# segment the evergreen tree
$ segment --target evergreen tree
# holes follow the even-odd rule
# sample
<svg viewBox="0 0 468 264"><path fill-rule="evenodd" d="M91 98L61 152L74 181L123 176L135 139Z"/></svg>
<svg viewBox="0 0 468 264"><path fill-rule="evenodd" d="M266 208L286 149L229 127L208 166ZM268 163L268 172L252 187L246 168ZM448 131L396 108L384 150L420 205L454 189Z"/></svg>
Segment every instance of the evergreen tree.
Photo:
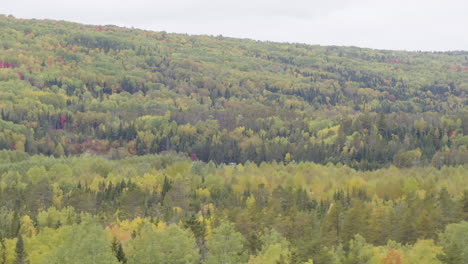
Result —
<svg viewBox="0 0 468 264"><path fill-rule="evenodd" d="M118 241L116 237L114 237L111 246L112 250L117 259L120 263L127 263L127 261L121 242Z"/></svg>
<svg viewBox="0 0 468 264"><path fill-rule="evenodd" d="M461 202L461 218L466 221L468 221L468 190L465 190L462 198L460 204Z"/></svg>
<svg viewBox="0 0 468 264"><path fill-rule="evenodd" d="M367 213L364 206L363 202L357 200L354 204L352 208L348 211L344 219L343 230L342 228L341 236L346 246L347 242L351 240L357 234L363 235L367 233Z"/></svg>
<svg viewBox="0 0 468 264"><path fill-rule="evenodd" d="M321 228L321 239L324 245L329 247L338 245L340 241L340 230L342 207L340 201L330 205L328 212L325 216L322 221Z"/></svg>
<svg viewBox="0 0 468 264"><path fill-rule="evenodd" d="M14 211L12 221L11 219L10 232L10 237L17 237L19 234L20 229L21 225L20 217L18 212L16 211Z"/></svg>
<svg viewBox="0 0 468 264"><path fill-rule="evenodd" d="M205 224L197 219L196 219L195 215L193 215L184 223L185 227L190 229L193 233L195 237L197 244L197 246L199 249L203 260L206 252L205 244L206 242L206 228Z"/></svg>
<svg viewBox="0 0 468 264"><path fill-rule="evenodd" d="M15 250L15 263L18 264L24 264L28 263L27 260L27 254L24 247L24 242L21 234L19 234L17 238L17 240Z"/></svg>

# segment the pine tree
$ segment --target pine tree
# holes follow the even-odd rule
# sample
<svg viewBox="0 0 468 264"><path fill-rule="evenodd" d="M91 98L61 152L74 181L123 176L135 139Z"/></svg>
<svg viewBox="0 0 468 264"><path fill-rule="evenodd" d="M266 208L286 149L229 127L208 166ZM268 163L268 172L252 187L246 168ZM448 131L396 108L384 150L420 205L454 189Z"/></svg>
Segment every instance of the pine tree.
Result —
<svg viewBox="0 0 468 264"><path fill-rule="evenodd" d="M322 241L325 246L336 246L340 241L340 221L342 208L340 203L338 202L334 204L331 204L330 208L322 221L321 228L321 235Z"/></svg>
<svg viewBox="0 0 468 264"><path fill-rule="evenodd" d="M465 190L464 193L463 197L461 201L461 210L462 208L461 215L463 220L468 221L468 190Z"/></svg>
<svg viewBox="0 0 468 264"><path fill-rule="evenodd" d="M54 151L53 154L56 157L62 157L66 154L65 153L64 149L61 143L58 143L56 146Z"/></svg>
<svg viewBox="0 0 468 264"><path fill-rule="evenodd" d="M15 251L16 261L15 263L18 264L26 264L27 262L27 255L25 251L24 244L24 242L21 234L19 234L17 239Z"/></svg>
<svg viewBox="0 0 468 264"><path fill-rule="evenodd" d="M19 215L17 211L16 210L13 214L13 217L11 221L10 232L10 237L16 237L18 236L21 224Z"/></svg>
<svg viewBox="0 0 468 264"><path fill-rule="evenodd" d="M119 262L124 263L124 264L127 263L127 259L123 250L122 244L120 243L119 243L116 256Z"/></svg>
<svg viewBox="0 0 468 264"><path fill-rule="evenodd" d="M346 245L352 239L353 239L356 234L360 234L362 235L366 233L368 215L362 202L357 200L353 206L348 212L344 220L343 229L341 233L341 236Z"/></svg>
<svg viewBox="0 0 468 264"><path fill-rule="evenodd" d="M196 219L195 215L193 215L184 223L185 227L190 229L193 233L195 237L197 245L200 251L203 260L206 252L205 246L206 240L206 229L205 224L197 219Z"/></svg>

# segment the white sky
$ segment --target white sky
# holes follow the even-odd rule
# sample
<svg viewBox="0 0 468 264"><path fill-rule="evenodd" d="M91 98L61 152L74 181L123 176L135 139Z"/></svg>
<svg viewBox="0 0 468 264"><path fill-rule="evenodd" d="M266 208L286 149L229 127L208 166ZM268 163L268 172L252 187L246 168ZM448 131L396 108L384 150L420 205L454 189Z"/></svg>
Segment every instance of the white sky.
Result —
<svg viewBox="0 0 468 264"><path fill-rule="evenodd" d="M0 0L0 14L13 15L20 18L42 18L66 20L90 24L107 24L161 31L195 34L222 35L226 36L286 42L298 42L312 44L357 46L384 49L419 50L429 51L468 50L468 0L290 0L165 0Z"/></svg>

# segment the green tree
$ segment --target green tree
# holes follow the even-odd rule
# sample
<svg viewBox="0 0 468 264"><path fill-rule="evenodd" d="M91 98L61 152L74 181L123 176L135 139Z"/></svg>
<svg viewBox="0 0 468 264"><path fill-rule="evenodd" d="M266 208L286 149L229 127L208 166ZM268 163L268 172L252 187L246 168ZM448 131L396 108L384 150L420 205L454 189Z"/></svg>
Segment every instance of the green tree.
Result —
<svg viewBox="0 0 468 264"><path fill-rule="evenodd" d="M466 221L468 221L468 190L465 190L462 198L460 202L461 214L461 218Z"/></svg>
<svg viewBox="0 0 468 264"><path fill-rule="evenodd" d="M372 248L372 246L366 243L365 239L360 235L355 235L354 239L352 239L349 243L349 249L345 260L342 264L352 264L369 263L373 255Z"/></svg>
<svg viewBox="0 0 468 264"><path fill-rule="evenodd" d="M63 147L61 143L58 143L55 148L53 154L56 157L61 157L65 155L65 152Z"/></svg>
<svg viewBox="0 0 468 264"><path fill-rule="evenodd" d="M15 256L16 260L15 263L18 264L24 264L28 263L27 258L27 254L25 250L24 242L21 234L19 234L17 238L17 240L15 250Z"/></svg>
<svg viewBox="0 0 468 264"><path fill-rule="evenodd" d="M114 255L111 248L111 244L102 228L96 224L85 221L82 224L74 225L72 229L68 234L62 244L54 249L44 257L44 263L57 264L65 263L72 264L84 263L97 264L117 264L119 263L117 259Z"/></svg>
<svg viewBox="0 0 468 264"><path fill-rule="evenodd" d="M340 241L342 207L340 201L335 203L331 204L329 209L327 213L323 219L321 225L321 238L324 245L329 247L338 245Z"/></svg>
<svg viewBox="0 0 468 264"><path fill-rule="evenodd" d="M395 166L402 168L413 167L419 165L422 156L422 152L419 148L417 149L400 153L394 156L394 162Z"/></svg>
<svg viewBox="0 0 468 264"><path fill-rule="evenodd" d="M411 248L404 259L406 263L410 263L433 264L441 264L442 262L436 256L442 253L442 249L434 244L433 240L418 240Z"/></svg>
<svg viewBox="0 0 468 264"><path fill-rule="evenodd" d="M133 264L183 264L196 263L199 258L199 254L196 245L194 236L190 231L184 230L173 224L163 231L159 232L154 231L152 226L149 224L145 224L142 228L139 235L135 239L130 242L131 251L129 251L128 263Z"/></svg>
<svg viewBox="0 0 468 264"><path fill-rule="evenodd" d="M127 264L127 259L123 250L123 248L121 242L117 240L118 239L114 237L111 246L112 250L118 261L125 264L126 262Z"/></svg>
<svg viewBox="0 0 468 264"><path fill-rule="evenodd" d="M268 264L289 264L291 260L292 256L290 249L290 244L283 236L273 229L268 231L263 235L261 239L262 243L262 248L259 253L255 256L251 256L248 263L251 264L259 264L263 263Z"/></svg>
<svg viewBox="0 0 468 264"><path fill-rule="evenodd" d="M344 219L344 222L341 234L342 238L345 244L350 240L357 234L363 235L366 234L368 216L364 206L363 202L359 200L356 200L352 207L348 211Z"/></svg>
<svg viewBox="0 0 468 264"><path fill-rule="evenodd" d="M446 264L451 264L468 263L468 222L463 221L463 222L448 225L445 229L444 233L440 234L439 240L445 254L440 257Z"/></svg>
<svg viewBox="0 0 468 264"><path fill-rule="evenodd" d="M207 247L208 251L206 263L211 264L215 264L220 263L227 264L242 263L247 260L247 255L245 254L244 243L244 237L240 233L236 231L233 224L229 223L222 223L219 227L215 228L212 235L207 242Z"/></svg>

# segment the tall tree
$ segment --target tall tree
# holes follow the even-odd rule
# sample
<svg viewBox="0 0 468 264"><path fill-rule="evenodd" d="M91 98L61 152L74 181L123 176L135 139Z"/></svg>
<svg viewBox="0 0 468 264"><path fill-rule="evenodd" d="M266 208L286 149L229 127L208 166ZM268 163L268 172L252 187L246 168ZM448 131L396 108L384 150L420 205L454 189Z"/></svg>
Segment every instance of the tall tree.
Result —
<svg viewBox="0 0 468 264"><path fill-rule="evenodd" d="M130 264L181 264L196 263L200 257L196 245L194 236L190 231L182 229L175 225L171 225L164 230L159 232L154 231L151 224L145 224L142 228L139 235L133 240L129 244L130 249L129 253L128 262Z"/></svg>
<svg viewBox="0 0 468 264"><path fill-rule="evenodd" d="M244 247L244 237L240 233L236 231L233 224L227 223L223 223L218 227L213 230L213 235L208 239L207 244L208 254L206 263L210 264L223 263L227 264L242 263L247 260L247 256Z"/></svg>
<svg viewBox="0 0 468 264"><path fill-rule="evenodd" d="M99 264L117 264L119 263L117 259L114 255L111 248L111 241L108 241L106 234L102 228L96 224L85 221L78 225L74 225L71 231L70 231L62 244L54 249L43 258L46 263L57 264L63 263L74 264L82 263Z"/></svg>
<svg viewBox="0 0 468 264"><path fill-rule="evenodd" d="M122 245L120 241L118 241L116 237L114 237L111 246L112 250L117 259L120 263L127 263L127 259L123 250L123 249Z"/></svg>
<svg viewBox="0 0 468 264"><path fill-rule="evenodd" d="M321 238L324 245L329 246L336 246L340 242L341 228L342 207L339 201L338 202L331 204L329 209L327 213L323 219L321 225Z"/></svg>
<svg viewBox="0 0 468 264"><path fill-rule="evenodd" d="M444 262L448 264L463 263L468 263L468 222L459 222L461 223L452 224L448 225L443 233L439 236L440 244L442 246L445 254L441 258Z"/></svg>
<svg viewBox="0 0 468 264"><path fill-rule="evenodd" d="M27 254L25 250L24 243L23 239L21 234L19 234L17 238L17 240L15 250L15 263L18 264L24 264L28 263L27 258Z"/></svg>

